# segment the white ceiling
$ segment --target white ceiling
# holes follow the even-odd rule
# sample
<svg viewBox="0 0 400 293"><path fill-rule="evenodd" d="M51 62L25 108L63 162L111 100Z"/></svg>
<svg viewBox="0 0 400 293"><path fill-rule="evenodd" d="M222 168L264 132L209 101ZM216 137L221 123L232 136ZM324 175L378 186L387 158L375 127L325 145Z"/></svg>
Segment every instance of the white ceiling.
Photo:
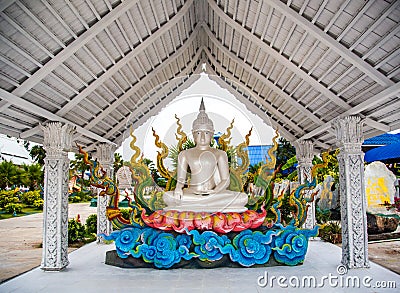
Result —
<svg viewBox="0 0 400 293"><path fill-rule="evenodd" d="M330 125L331 120L340 116L360 114L365 121L364 136L368 137L400 128L400 24L400 1L312 0L281 1L277 0L191 0L186 1L164 0L121 1L113 0L36 0L2 0L0 4L0 132L41 143L43 135L38 125L47 121L62 121L77 126L77 142L90 147L100 141L121 144L126 130L126 120L133 112L133 127L137 128L195 81L202 69L202 64L206 63L207 73L221 86L227 89L251 111L276 128L289 140L313 139L316 148L325 149L334 144L335 137Z"/></svg>

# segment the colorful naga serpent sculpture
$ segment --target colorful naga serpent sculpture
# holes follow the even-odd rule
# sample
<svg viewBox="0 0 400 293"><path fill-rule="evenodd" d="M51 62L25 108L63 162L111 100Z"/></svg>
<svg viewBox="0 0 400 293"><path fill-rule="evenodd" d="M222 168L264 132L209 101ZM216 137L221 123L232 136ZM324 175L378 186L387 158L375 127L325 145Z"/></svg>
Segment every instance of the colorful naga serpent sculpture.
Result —
<svg viewBox="0 0 400 293"><path fill-rule="evenodd" d="M307 214L307 202L314 200L313 189L316 185L316 170L320 165L316 166L312 169L313 181L301 185L289 195L283 193L274 198L272 193L273 187L272 181L276 173L275 169L278 131L273 139L273 145L268 152L270 158L259 170L255 186L259 192L254 195L249 195L248 210L242 213L231 212L220 213L164 211L165 204L162 198L163 192L154 182L147 166L144 164L140 149L135 145L136 139L131 129L132 140L130 146L134 153L131 158L129 166L134 182L134 201L128 200L130 215L128 219L124 218L118 206L120 193L115 182L108 177L96 160L90 160L87 153L79 146L79 150L84 156L84 161L90 168L90 181L93 186L103 189L100 195L109 197L109 204L106 211L108 219L112 222L115 231L108 235L100 235L106 239L115 241L117 254L122 258L130 256L152 263L158 268L169 268L183 259L188 260L195 258L201 261L216 261L229 254L230 260L244 266L250 266L256 264L266 264L273 256L276 262L288 265L296 265L303 262L307 248L307 238L318 235L318 225L312 230L301 229ZM230 190L243 191L243 174L249 166L248 153L244 150L249 144L250 130L244 141L236 147L236 154L241 160L242 164L231 168L231 181ZM168 155L168 149L153 129L155 145L161 149L157 156L157 167L160 174L168 180L166 190L171 190L175 185L175 171L171 171L166 168L163 161ZM178 141L178 151L182 150L188 136L183 132L179 117L176 117L178 128L176 137ZM233 120L225 133L219 138L220 148L228 151ZM284 210L285 205L289 205L291 209L289 216ZM305 196L307 189L310 196ZM145 190L151 190L149 195ZM325 164L327 159L323 156Z"/></svg>

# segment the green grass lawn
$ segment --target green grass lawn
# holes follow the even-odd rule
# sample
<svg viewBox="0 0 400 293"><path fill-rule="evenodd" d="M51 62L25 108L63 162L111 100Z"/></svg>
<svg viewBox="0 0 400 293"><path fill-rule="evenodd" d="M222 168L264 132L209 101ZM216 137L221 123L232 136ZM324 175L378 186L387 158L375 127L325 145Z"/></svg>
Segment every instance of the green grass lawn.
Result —
<svg viewBox="0 0 400 293"><path fill-rule="evenodd" d="M19 213L15 216L14 217L12 213L7 213L5 210L0 208L0 220L16 217L26 216L32 214L38 213L42 213L44 211L41 209L36 209L32 207L26 206L24 208L23 206L22 212ZM90 201L84 200L76 203L90 203Z"/></svg>
<svg viewBox="0 0 400 293"><path fill-rule="evenodd" d="M41 213L44 212L40 209L36 209L31 207L24 207L20 213L16 213L18 214L15 216L14 217L12 213L7 213L4 209L0 209L0 220L5 219L24 216L37 213Z"/></svg>

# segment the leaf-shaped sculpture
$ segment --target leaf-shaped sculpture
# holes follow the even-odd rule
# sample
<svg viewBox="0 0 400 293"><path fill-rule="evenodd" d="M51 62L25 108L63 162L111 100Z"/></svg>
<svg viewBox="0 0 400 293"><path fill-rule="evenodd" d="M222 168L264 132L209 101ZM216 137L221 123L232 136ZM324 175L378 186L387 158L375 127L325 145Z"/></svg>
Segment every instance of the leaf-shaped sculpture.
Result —
<svg viewBox="0 0 400 293"><path fill-rule="evenodd" d="M162 149L162 152L158 151L157 154L157 168L161 176L167 179L167 183L166 190L167 191L171 190L173 187L171 183L172 183L174 173L170 171L165 167L164 163L164 159L168 157L168 155L169 151L167 146L162 142L153 127L152 129L153 135L155 138L155 144L157 147Z"/></svg>
<svg viewBox="0 0 400 293"><path fill-rule="evenodd" d="M218 143L223 151L227 151L229 145L231 141L231 131L233 127L234 122L234 118L228 127L225 133L219 137L218 142Z"/></svg>
<svg viewBox="0 0 400 293"><path fill-rule="evenodd" d="M175 119L178 121L176 122L178 126L177 130L177 134L175 135L177 140L178 140L178 150L179 152L183 150L183 144L187 141L187 137L186 133L182 131L182 126L180 122L180 118L175 114Z"/></svg>
<svg viewBox="0 0 400 293"><path fill-rule="evenodd" d="M147 194L144 190L149 189L153 190L156 185L152 177L148 168L144 163L142 158L143 156L139 159L140 154L140 150L136 145L135 147L136 138L133 133L132 129L130 134L132 138L130 145L132 150L134 150L134 153L131 158L130 163L130 167L132 170L132 176L135 181L135 193L134 191L135 202L140 206L146 209L146 211L151 212L160 207L164 207L165 205L162 201L162 197L158 196L158 193L156 192L150 195L150 198L146 199L143 195Z"/></svg>
<svg viewBox="0 0 400 293"><path fill-rule="evenodd" d="M245 137L245 141L240 144L236 147L236 152L237 156L241 161L241 165L235 166L231 166L230 169L230 184L229 189L233 191L239 191L239 192L243 191L243 183L241 177L242 174L248 169L249 165L249 161L248 152L243 148L246 148L249 144L249 138L252 132L252 127Z"/></svg>

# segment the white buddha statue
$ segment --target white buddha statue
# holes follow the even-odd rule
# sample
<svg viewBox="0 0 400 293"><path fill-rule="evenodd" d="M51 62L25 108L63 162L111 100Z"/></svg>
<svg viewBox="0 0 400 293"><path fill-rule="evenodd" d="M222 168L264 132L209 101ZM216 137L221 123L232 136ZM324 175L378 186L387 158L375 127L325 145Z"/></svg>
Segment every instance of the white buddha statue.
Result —
<svg viewBox="0 0 400 293"><path fill-rule="evenodd" d="M196 146L190 149L181 151L178 157L177 182L175 190L167 192L162 196L167 206L164 210L192 211L197 212L243 212L247 210L246 206L248 199L247 194L228 190L230 183L230 177L228 159L226 152L211 147L210 144L214 134L214 128L213 123L205 112L204 103L202 99L200 107L200 112L194 121L192 127L192 132ZM188 178L187 174L188 166L190 169L190 179L188 184L188 188L184 188Z"/></svg>

